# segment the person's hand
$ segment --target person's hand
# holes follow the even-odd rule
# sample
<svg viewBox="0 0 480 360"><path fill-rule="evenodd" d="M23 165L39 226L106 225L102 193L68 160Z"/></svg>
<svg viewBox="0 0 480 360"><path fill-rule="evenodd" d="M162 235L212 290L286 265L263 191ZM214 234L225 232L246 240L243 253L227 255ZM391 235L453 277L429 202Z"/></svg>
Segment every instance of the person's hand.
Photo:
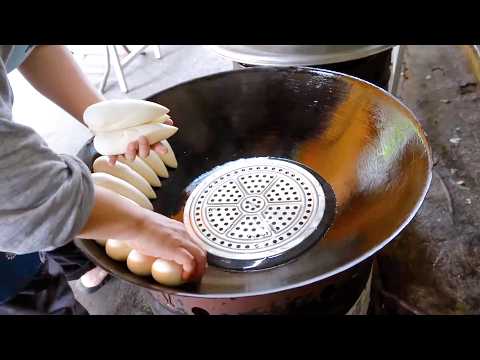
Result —
<svg viewBox="0 0 480 360"><path fill-rule="evenodd" d="M147 157L152 149L153 150L162 155L167 153L168 149L159 142L154 144L149 144L148 140L145 136L141 136L138 140L133 142L129 143L124 156L125 156L127 160L133 161L137 155L143 158ZM119 155L115 155L113 156L109 156L109 160L110 164L114 165L117 160ZM173 125L173 120L169 119L164 122L164 124L169 125Z"/></svg>
<svg viewBox="0 0 480 360"><path fill-rule="evenodd" d="M130 246L142 254L165 260L173 261L182 266L183 269L182 276L183 281L198 281L203 276L208 265L206 259L206 252L198 244L194 242L186 231L183 223L177 221L156 213L149 211L145 211L145 217L138 229L136 229L136 235L134 239L128 241ZM83 286L87 288L99 286L108 274L108 273L99 267L95 267L84 274L80 279Z"/></svg>
<svg viewBox="0 0 480 360"><path fill-rule="evenodd" d="M181 265L183 269L182 278L186 281L192 281L199 280L204 274L207 266L205 250L191 238L187 232L183 223L177 221L151 211L146 211L144 219L135 238L129 241L130 246L145 255L163 259L173 261Z"/></svg>

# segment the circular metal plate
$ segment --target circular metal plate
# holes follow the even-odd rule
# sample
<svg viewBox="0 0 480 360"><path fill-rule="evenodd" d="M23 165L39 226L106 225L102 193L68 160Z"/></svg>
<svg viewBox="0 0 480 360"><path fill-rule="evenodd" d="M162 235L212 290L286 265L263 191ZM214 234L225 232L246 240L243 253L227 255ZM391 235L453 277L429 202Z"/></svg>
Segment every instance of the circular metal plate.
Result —
<svg viewBox="0 0 480 360"><path fill-rule="evenodd" d="M326 228L321 228L321 235L315 232L320 226L324 217L326 206L334 207L334 203L326 202L326 195L321 183L310 171L290 161L264 157L237 160L216 168L194 189L186 203L184 214L184 222L190 235L203 243L210 257L210 262L216 265L234 270L256 270L281 264L290 260L297 255L300 250L305 250L321 237Z"/></svg>

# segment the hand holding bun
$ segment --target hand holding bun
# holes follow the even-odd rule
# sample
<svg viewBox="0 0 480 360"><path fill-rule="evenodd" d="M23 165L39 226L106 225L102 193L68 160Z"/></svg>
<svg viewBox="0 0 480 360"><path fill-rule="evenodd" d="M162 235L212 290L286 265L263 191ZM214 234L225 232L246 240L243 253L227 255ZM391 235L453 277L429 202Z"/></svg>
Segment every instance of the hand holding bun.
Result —
<svg viewBox="0 0 480 360"><path fill-rule="evenodd" d="M111 258L118 261L124 261L131 272L139 276L152 276L155 281L168 286L177 286L189 281L196 281L202 277L206 268L206 253L198 244L194 243L186 231L182 223L153 212L153 205L149 199L156 199L157 195L152 187L161 187L160 177L167 179L170 175L166 167L178 168L177 159L167 139L174 135L178 130L170 119L168 108L152 102L140 100L125 99L123 100L108 100L90 106L84 113L84 121L94 135L94 147L101 156L94 161L92 178L95 185L108 189L126 198L147 210L134 230L133 237L131 232L123 238L122 234L113 236L117 239L97 240L100 245L105 247L106 254Z"/></svg>

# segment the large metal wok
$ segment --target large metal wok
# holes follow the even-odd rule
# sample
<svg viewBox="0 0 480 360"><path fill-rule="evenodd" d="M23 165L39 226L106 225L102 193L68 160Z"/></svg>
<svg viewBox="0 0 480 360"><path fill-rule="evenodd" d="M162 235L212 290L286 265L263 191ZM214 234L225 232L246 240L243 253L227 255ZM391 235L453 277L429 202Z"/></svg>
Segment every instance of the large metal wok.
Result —
<svg viewBox="0 0 480 360"><path fill-rule="evenodd" d="M164 287L147 278L142 278L129 273L125 265L109 259L99 245L89 240L76 240L77 244L90 259L119 278L147 289L162 304L174 312L192 314L272 313L312 309L317 313L345 313L358 298L368 279L373 255L392 240L408 224L419 208L425 196L431 180L432 156L425 134L415 117L404 105L384 91L364 81L337 73L307 68L280 68L260 67L221 73L193 80L160 92L148 99L171 108L172 117L180 130L170 141L179 161L179 166L157 191L158 197L154 204L156 211L179 220L183 219L183 209L188 195L186 190L193 181L216 166L237 159L256 156L272 156L295 160L314 170L332 186L337 200L336 219L326 236L309 250L292 261L272 269L252 272L233 272L210 266L201 284L177 289ZM90 140L79 154L89 166L97 155Z"/></svg>

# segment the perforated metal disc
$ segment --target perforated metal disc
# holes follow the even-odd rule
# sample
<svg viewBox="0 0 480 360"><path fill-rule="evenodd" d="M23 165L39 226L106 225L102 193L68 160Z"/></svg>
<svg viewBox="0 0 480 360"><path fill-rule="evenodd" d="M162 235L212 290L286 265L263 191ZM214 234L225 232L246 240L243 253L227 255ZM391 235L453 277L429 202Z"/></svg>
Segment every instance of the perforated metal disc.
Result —
<svg viewBox="0 0 480 360"><path fill-rule="evenodd" d="M216 168L200 182L187 200L184 212L184 222L190 235L203 243L208 253L210 263L234 270L257 270L282 264L297 256L320 239L333 220L335 201L332 189L321 177L305 167L290 160L262 157L237 160Z"/></svg>

